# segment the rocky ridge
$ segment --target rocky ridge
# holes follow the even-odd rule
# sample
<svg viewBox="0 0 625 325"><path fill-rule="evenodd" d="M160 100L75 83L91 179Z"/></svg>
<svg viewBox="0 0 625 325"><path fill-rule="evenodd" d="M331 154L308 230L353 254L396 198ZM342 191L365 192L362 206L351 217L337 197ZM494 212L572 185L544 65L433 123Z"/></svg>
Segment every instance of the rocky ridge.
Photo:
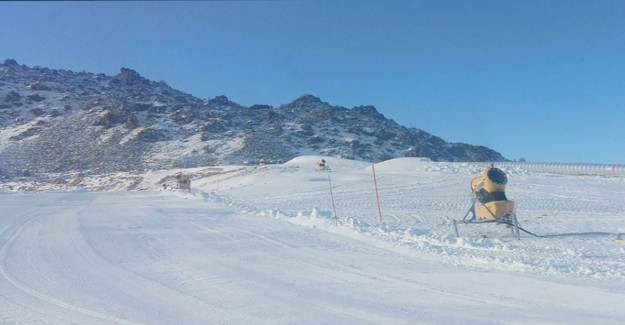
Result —
<svg viewBox="0 0 625 325"><path fill-rule="evenodd" d="M396 157L411 156L427 157L436 161L500 161L505 159L501 154L486 147L447 142L422 130L402 126L378 112L375 107L368 105L349 108L329 104L312 95L305 95L289 103L276 107L265 105L242 106L224 96L203 100L172 88L164 82L148 80L132 69L124 68L115 76L21 65L10 59L0 65L0 174L5 177L23 175L74 171L89 172L107 172L230 164L255 163L259 161L280 162L302 154L316 154L371 161L380 161Z"/></svg>

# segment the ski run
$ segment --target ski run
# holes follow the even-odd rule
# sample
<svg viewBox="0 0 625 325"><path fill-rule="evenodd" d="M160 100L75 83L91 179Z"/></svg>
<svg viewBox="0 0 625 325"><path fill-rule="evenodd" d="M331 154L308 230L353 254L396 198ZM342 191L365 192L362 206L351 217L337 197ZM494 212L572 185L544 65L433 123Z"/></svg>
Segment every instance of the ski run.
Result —
<svg viewBox="0 0 625 325"><path fill-rule="evenodd" d="M74 188L37 184L27 185L41 192L17 193L8 190L21 184L4 184L0 198L0 324L501 324L550 323L573 324L625 324L625 244L618 234L625 233L625 179L621 177L577 176L531 172L521 169L504 169L509 179L506 195L517 203L517 215L523 227L546 237L537 238L524 234L516 241L505 226L492 224L463 226L459 239L452 230L452 219L462 219L471 201L469 181L481 172L481 167L467 164L438 163L406 158L375 164L381 206L378 210L370 163L324 157L332 171L317 171L316 164L321 157L303 156L281 165L227 166L147 172L133 177L133 191L127 191L124 174L86 178ZM162 179L181 172L191 178L191 191L163 190Z"/></svg>

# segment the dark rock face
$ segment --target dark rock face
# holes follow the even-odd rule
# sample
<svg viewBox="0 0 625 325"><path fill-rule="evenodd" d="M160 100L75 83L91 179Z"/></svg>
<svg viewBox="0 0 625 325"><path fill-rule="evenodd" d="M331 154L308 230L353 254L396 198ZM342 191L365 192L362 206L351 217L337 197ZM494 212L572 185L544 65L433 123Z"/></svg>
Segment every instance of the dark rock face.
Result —
<svg viewBox="0 0 625 325"><path fill-rule="evenodd" d="M44 100L46 99L42 96L38 94L35 94L27 96L27 100L28 99L32 101L39 102Z"/></svg>
<svg viewBox="0 0 625 325"><path fill-rule="evenodd" d="M4 98L4 102L10 103L11 102L16 102L20 101L21 97L18 93L14 91L10 91Z"/></svg>
<svg viewBox="0 0 625 325"><path fill-rule="evenodd" d="M370 116L375 117L382 117L382 116L373 105L366 105L364 106L357 106L352 109L361 114Z"/></svg>
<svg viewBox="0 0 625 325"><path fill-rule="evenodd" d="M219 95L221 96L217 96L209 100L208 103L210 105L221 106L226 105L230 105L233 103L224 95Z"/></svg>
<svg viewBox="0 0 625 325"><path fill-rule="evenodd" d="M12 59L7 59L4 61L4 65L8 67L13 66L18 66L18 64L16 60Z"/></svg>
<svg viewBox="0 0 625 325"><path fill-rule="evenodd" d="M132 82L145 80L141 75L134 70L127 68L123 67L120 69L120 73L115 76L114 79L120 80L128 82Z"/></svg>
<svg viewBox="0 0 625 325"><path fill-rule="evenodd" d="M97 172L195 166L210 164L241 163L247 161L287 161L303 152L373 161L405 156L423 156L435 160L458 161L497 161L505 159L498 153L485 147L447 142L422 130L404 127L385 117L370 105L351 108L331 105L312 95L305 95L287 104L276 107L265 105L242 106L221 95L205 101L169 87L166 83L150 81L132 69L124 68L115 76L25 66L9 59L0 68L0 135L6 131L10 136L0 138L0 168L4 176L31 173L73 171Z"/></svg>

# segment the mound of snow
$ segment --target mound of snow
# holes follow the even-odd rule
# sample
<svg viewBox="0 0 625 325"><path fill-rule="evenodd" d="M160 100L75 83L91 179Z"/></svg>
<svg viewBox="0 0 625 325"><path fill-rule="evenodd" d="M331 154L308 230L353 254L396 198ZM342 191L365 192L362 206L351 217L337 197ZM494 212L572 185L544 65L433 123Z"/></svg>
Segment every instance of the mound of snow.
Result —
<svg viewBox="0 0 625 325"><path fill-rule="evenodd" d="M429 166L431 164L431 160L427 158L415 157L406 157L400 158L392 159L375 164L376 171L380 172L389 173L409 173L421 170L423 170L425 166ZM372 168L368 165L367 170L369 170Z"/></svg>
<svg viewBox="0 0 625 325"><path fill-rule="evenodd" d="M299 156L283 164L285 166L292 166L299 167L304 169L308 168L312 169L316 168L317 164L321 159L325 159L327 163L333 171L342 170L357 170L363 168L371 164L367 162L345 159L332 157L313 155L308 155L306 156Z"/></svg>

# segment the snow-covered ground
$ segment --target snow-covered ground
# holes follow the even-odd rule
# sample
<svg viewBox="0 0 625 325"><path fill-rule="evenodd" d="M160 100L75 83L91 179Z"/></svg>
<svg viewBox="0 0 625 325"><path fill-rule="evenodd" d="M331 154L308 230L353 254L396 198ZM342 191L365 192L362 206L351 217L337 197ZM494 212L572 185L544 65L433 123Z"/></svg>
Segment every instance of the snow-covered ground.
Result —
<svg viewBox="0 0 625 325"><path fill-rule="evenodd" d="M329 158L332 173L314 171L318 157L301 157L282 165L188 170L194 176L192 194L158 191L158 180L168 174L163 170L140 176L131 183L139 191L0 194L0 323L106 324L117 323L180 324L286 324L505 323L625 323L625 243L615 241L616 233L625 232L625 179L532 173L522 170L509 170L508 196L517 202L520 220L526 228L549 238L524 237L516 242L502 226L474 226L461 228L462 238L454 237L449 218L462 218L469 204L469 180L481 172L477 166L428 162L415 159L397 159L376 165L384 224L379 224L370 164ZM338 220L333 219L328 177L332 180Z"/></svg>
<svg viewBox="0 0 625 325"><path fill-rule="evenodd" d="M339 223L353 232L412 248L422 254L432 255L436 259L450 263L484 268L593 279L625 279L625 247L611 240L619 233L625 233L625 178L613 177L574 176L534 173L517 169L506 170L509 176L508 197L516 202L520 221L524 228L549 238L534 238L526 236L520 241L512 240L509 229L494 225L460 227L464 238L458 239L452 233L451 219L461 219L470 205L471 195L468 187L471 178L481 173L483 167L465 164L427 162L412 158L393 159L376 165L384 225L378 225L378 214L370 164L360 162L327 158L332 169L331 177ZM298 157L285 165L267 166L221 181L218 176L197 181L194 186L208 192L214 191L233 205L260 211L277 209L286 215L310 214L311 209L316 208L325 216L332 216L332 209L327 172L315 172L315 164L319 157Z"/></svg>

